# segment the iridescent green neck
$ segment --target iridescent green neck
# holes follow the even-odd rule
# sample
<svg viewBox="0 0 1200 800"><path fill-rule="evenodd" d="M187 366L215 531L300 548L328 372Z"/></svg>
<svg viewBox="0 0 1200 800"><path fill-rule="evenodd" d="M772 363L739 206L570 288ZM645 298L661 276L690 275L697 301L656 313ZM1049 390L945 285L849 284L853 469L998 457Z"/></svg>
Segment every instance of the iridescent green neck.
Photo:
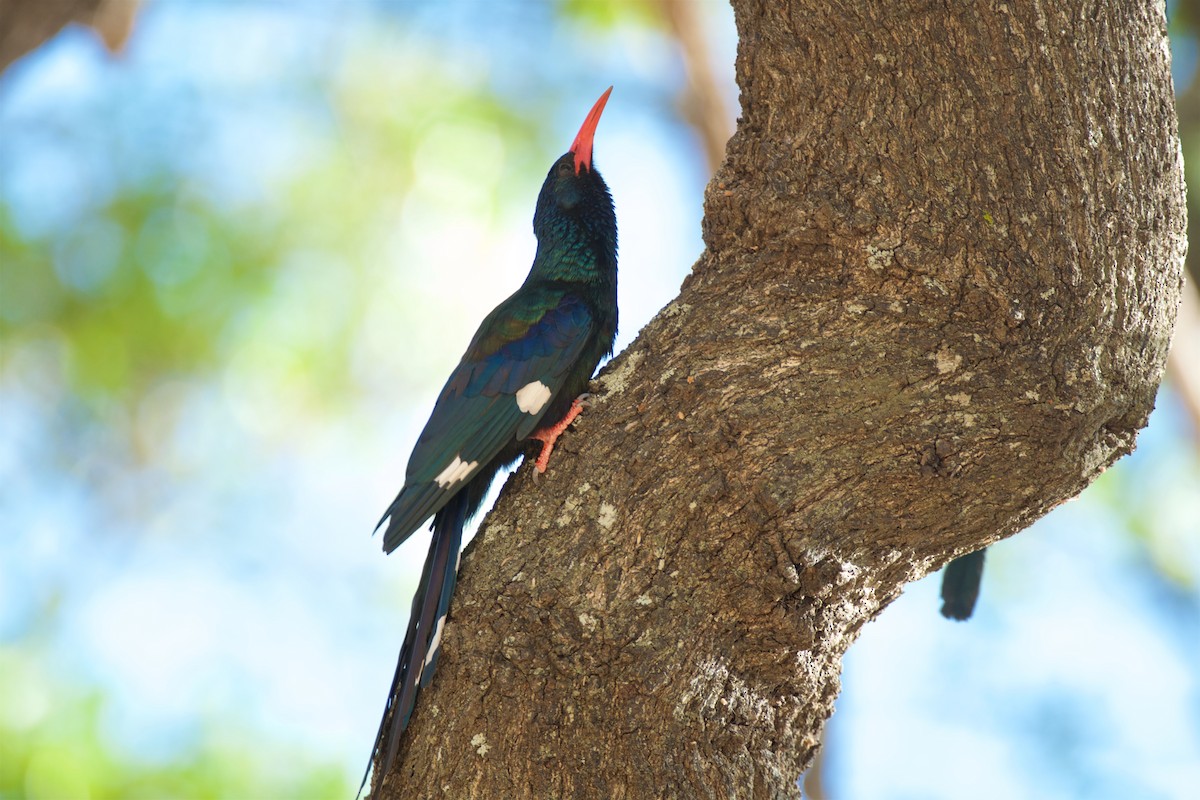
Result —
<svg viewBox="0 0 1200 800"><path fill-rule="evenodd" d="M580 231L573 231L574 235L555 235L556 232L540 237L530 276L545 280L580 282L601 282L613 268L612 263L615 259L615 254L604 253L605 248L602 242L590 239Z"/></svg>

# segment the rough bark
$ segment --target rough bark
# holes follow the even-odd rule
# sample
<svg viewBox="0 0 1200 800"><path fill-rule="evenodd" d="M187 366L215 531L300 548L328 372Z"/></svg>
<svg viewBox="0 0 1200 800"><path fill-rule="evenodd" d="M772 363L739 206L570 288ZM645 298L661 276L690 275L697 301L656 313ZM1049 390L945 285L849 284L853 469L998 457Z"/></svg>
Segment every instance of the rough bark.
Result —
<svg viewBox="0 0 1200 800"><path fill-rule="evenodd" d="M1135 443L1160 379L1181 282L1186 222L1162 2L970 3L736 0L743 117L705 199L705 251L678 296L598 379L596 404L568 436L540 485L519 471L463 561L456 605L445 631L439 674L418 705L397 766L378 791L383 798L792 798L837 694L841 657L856 635L904 586L955 556L1012 534L1080 490Z"/></svg>

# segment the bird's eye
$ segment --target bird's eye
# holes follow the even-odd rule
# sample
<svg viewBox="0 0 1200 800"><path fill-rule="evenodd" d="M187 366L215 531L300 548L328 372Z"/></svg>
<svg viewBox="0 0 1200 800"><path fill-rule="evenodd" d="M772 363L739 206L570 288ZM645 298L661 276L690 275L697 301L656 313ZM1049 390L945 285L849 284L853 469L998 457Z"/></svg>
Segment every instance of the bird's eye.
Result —
<svg viewBox="0 0 1200 800"><path fill-rule="evenodd" d="M563 162L558 165L557 170L560 176L567 176L573 173L572 164L565 162Z"/></svg>

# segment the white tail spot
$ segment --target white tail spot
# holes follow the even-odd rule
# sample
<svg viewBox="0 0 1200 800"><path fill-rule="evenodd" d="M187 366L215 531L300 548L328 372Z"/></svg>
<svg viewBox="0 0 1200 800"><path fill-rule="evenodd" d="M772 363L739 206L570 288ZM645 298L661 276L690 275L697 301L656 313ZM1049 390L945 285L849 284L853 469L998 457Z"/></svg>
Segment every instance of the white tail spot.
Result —
<svg viewBox="0 0 1200 800"><path fill-rule="evenodd" d="M438 617L433 636L431 640L425 661L422 669L428 669L433 661L437 656L438 649L440 645L440 640L442 636L445 619L445 615Z"/></svg>

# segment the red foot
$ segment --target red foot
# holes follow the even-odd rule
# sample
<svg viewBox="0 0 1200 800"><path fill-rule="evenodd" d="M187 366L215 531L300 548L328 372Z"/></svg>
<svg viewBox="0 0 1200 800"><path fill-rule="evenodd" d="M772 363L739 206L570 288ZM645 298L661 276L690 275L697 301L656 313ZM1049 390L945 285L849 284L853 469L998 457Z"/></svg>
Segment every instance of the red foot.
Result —
<svg viewBox="0 0 1200 800"><path fill-rule="evenodd" d="M590 395L583 394L573 400L571 407L561 421L552 426L538 430L531 434L529 438L543 442L543 448L534 465L536 471L534 477L546 471L551 454L558 438L581 413L584 408L588 407L587 400Z"/></svg>

